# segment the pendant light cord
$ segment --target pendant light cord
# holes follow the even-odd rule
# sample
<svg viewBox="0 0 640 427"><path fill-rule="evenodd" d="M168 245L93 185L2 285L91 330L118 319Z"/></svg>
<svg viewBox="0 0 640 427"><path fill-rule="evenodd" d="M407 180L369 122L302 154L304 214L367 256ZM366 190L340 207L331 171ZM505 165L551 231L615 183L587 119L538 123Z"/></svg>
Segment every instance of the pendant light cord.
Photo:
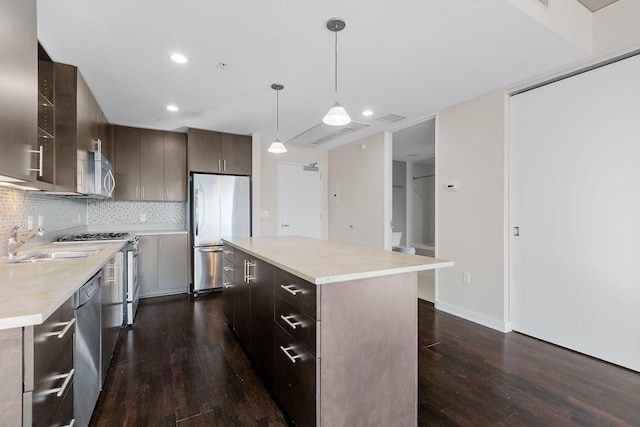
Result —
<svg viewBox="0 0 640 427"><path fill-rule="evenodd" d="M336 103L338 100L338 81L337 83L338 75L338 31L334 31L335 35L335 47L334 51L335 57L335 62L334 60L335 65L334 69L335 85L334 85L336 97Z"/></svg>
<svg viewBox="0 0 640 427"><path fill-rule="evenodd" d="M277 101L276 116L276 139L279 139L279 90L276 90Z"/></svg>

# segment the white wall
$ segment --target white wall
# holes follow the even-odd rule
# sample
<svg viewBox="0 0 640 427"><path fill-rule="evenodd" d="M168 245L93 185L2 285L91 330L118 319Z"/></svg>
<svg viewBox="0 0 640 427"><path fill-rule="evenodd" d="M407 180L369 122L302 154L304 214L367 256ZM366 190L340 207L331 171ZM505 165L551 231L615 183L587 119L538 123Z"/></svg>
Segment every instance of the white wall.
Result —
<svg viewBox="0 0 640 427"><path fill-rule="evenodd" d="M599 55L603 55L637 46L640 41L640 26L638 22L640 15L640 1L636 0L618 0L618 1L600 10L594 14L594 54Z"/></svg>
<svg viewBox="0 0 640 427"><path fill-rule="evenodd" d="M391 217L391 134L379 133L329 151L329 240L383 249L390 249L390 229L389 224Z"/></svg>
<svg viewBox="0 0 640 427"><path fill-rule="evenodd" d="M497 91L442 111L437 114L436 160L437 234L436 239L437 257L453 260L456 266L438 271L437 308L499 330L509 330L505 304L507 296L507 278L506 274L507 246L505 237L507 220L506 131L506 94L502 91ZM460 181L460 192L447 192L444 188L444 183L451 180ZM471 273L471 284L463 283L463 272Z"/></svg>
<svg viewBox="0 0 640 427"><path fill-rule="evenodd" d="M293 145L287 145L287 152L282 154L272 154L267 151L271 141L265 142L261 141L260 135L253 135L254 154L253 171L253 236L275 236L277 232L277 162L300 164L308 164L317 162L323 175L323 239L328 237L328 209L327 202L328 198L327 187L328 151L323 149L302 147ZM263 212L268 213L268 217L260 217Z"/></svg>

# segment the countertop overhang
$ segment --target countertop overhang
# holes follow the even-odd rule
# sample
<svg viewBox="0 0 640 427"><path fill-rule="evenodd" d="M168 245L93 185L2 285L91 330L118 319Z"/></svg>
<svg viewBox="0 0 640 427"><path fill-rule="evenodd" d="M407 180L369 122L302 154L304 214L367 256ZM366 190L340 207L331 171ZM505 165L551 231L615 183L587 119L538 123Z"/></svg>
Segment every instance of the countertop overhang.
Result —
<svg viewBox="0 0 640 427"><path fill-rule="evenodd" d="M51 314L74 294L77 290L100 270L116 252L122 249L126 242L88 242L64 245L65 250L76 250L99 249L97 254L85 258L33 263L7 263L5 257L0 264L0 330L42 324ZM20 255L49 250L60 250L60 245L49 244L39 246L20 252Z"/></svg>
<svg viewBox="0 0 640 427"><path fill-rule="evenodd" d="M223 239L228 244L292 274L317 285L428 270L453 266L452 261L352 245L331 241L298 236L288 236L284 237L256 237Z"/></svg>

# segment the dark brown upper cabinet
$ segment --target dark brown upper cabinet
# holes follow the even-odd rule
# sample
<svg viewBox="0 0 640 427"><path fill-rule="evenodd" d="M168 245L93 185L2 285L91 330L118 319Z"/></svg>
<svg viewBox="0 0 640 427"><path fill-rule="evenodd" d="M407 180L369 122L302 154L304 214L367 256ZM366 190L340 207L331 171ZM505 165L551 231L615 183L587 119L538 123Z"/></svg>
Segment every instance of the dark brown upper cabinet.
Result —
<svg viewBox="0 0 640 427"><path fill-rule="evenodd" d="M187 179L186 166L187 141L186 134L120 126L115 126L114 150L115 154L115 171L116 185L115 200L154 201L186 201L187 197L186 183Z"/></svg>
<svg viewBox="0 0 640 427"><path fill-rule="evenodd" d="M251 175L252 161L252 145L250 136L239 135L189 128L188 133L188 168L189 172L241 175Z"/></svg>
<svg viewBox="0 0 640 427"><path fill-rule="evenodd" d="M88 152L93 151L101 151L109 160L113 161L113 154L105 151L105 147L112 151L112 130L90 89L79 70L74 66L53 62L54 86L55 121L55 192L84 193L89 192L89 161Z"/></svg>
<svg viewBox="0 0 640 427"><path fill-rule="evenodd" d="M37 153L38 89L37 35L36 24L36 1L32 0L0 1L0 73L2 84L0 99L0 180L15 180L34 181L40 160Z"/></svg>

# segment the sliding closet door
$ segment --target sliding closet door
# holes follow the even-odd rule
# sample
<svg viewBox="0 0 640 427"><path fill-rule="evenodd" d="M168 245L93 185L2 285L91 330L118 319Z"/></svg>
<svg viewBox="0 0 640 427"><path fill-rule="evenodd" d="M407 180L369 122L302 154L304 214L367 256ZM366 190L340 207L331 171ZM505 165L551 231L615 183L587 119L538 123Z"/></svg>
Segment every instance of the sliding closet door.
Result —
<svg viewBox="0 0 640 427"><path fill-rule="evenodd" d="M639 371L640 361L640 56L636 56L514 96L510 105L511 158L510 201L510 223L512 230L510 246L511 319L514 330Z"/></svg>

